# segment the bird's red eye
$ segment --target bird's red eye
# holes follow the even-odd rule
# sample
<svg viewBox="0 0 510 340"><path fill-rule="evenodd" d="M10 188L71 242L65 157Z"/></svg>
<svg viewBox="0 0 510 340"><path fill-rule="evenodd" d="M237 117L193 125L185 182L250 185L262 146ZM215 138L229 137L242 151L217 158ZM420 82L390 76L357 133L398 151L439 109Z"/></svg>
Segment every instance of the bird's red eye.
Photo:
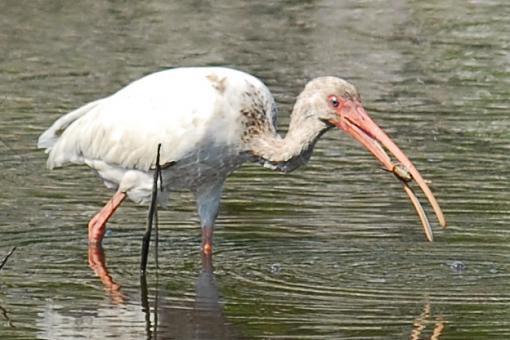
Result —
<svg viewBox="0 0 510 340"><path fill-rule="evenodd" d="M337 108L339 105L339 101L337 97L333 95L331 95L328 97L328 101L332 107Z"/></svg>

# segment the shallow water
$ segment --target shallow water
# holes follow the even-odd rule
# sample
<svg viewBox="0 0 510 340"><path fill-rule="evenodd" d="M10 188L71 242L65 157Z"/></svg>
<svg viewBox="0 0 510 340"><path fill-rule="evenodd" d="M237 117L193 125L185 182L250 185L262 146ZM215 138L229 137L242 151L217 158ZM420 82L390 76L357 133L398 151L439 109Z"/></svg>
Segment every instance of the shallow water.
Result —
<svg viewBox="0 0 510 340"><path fill-rule="evenodd" d="M510 119L510 39L509 8L506 1L314 1L259 4L252 2L176 2L156 1L131 4L115 1L104 2L30 1L1 1L0 6L0 231L0 257L14 247L18 247L0 273L0 339L159 338L191 338L508 339L510 335ZM73 167L51 172L45 168L45 155L34 147L38 135L60 115L87 102L113 92L134 79L161 68L187 65L227 65L253 73L269 85L279 103L281 132L285 132L292 103L308 79L325 74L342 76L356 84L371 115L397 142L431 183L449 221L449 229L441 230L434 221L435 243L427 243L412 207L396 180L380 169L371 156L345 135L332 131L320 141L308 166L286 176L249 164L238 170L227 182L215 236L214 270L199 254L200 232L191 194L175 193L171 209L159 212L159 269L151 254L146 286L139 280L139 255L147 208L128 203L112 218L103 252L87 252L86 222L111 195L86 167ZM97 267L88 267L89 254Z"/></svg>

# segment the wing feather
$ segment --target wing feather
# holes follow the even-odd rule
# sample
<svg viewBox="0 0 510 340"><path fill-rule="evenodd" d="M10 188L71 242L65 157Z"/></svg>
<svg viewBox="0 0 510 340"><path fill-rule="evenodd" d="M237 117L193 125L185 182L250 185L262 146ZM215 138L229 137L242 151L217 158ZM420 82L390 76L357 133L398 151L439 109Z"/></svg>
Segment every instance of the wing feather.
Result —
<svg viewBox="0 0 510 340"><path fill-rule="evenodd" d="M176 161L188 156L200 148L212 144L231 146L239 146L243 128L239 112L243 104L239 92L255 86L261 91L267 102L266 113L270 121L274 121L276 112L273 99L268 89L257 79L245 73L225 68L182 68L158 72L135 81L111 96L88 104L61 117L39 138L38 147L48 149L48 168L59 167L69 163L80 164L98 160L111 164L133 169L148 170L154 163L158 143L162 144L161 163Z"/></svg>

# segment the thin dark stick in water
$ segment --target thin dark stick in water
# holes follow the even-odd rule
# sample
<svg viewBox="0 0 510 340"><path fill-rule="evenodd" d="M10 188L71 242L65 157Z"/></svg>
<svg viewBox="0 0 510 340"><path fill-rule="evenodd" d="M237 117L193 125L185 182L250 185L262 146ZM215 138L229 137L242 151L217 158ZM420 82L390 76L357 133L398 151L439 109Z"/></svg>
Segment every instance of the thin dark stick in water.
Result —
<svg viewBox="0 0 510 340"><path fill-rule="evenodd" d="M0 271L3 268L9 258L13 253L16 249L16 247L13 247L10 252L6 255L0 264Z"/></svg>
<svg viewBox="0 0 510 340"><path fill-rule="evenodd" d="M7 322L8 326L12 328L16 328L13 323L11 319L9 318L7 310L4 307L0 306L0 310L3 316Z"/></svg>
<svg viewBox="0 0 510 340"><path fill-rule="evenodd" d="M145 320L145 324L146 338L148 339L152 339L153 332L152 331L154 328L151 323L150 310L149 298L148 291L148 287L145 273L142 273L144 274L140 276L140 285L141 289L140 291L141 295L141 299L142 311L144 312Z"/></svg>
<svg viewBox="0 0 510 340"><path fill-rule="evenodd" d="M146 270L150 240L153 222L157 207L157 201L158 181L161 177L160 154L161 144L158 144L157 152L156 165L156 169L154 173L154 180L152 190L152 196L151 203L149 209L147 221L146 230L143 239L141 257L141 263L140 268L142 276L145 274ZM161 186L162 189L162 183Z"/></svg>

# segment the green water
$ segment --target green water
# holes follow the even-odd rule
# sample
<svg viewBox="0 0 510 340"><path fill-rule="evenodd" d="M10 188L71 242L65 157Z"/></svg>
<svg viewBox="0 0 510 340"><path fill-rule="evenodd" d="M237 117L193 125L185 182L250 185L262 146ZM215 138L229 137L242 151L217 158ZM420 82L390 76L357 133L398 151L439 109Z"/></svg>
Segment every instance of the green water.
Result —
<svg viewBox="0 0 510 340"><path fill-rule="evenodd" d="M0 339L144 339L231 338L384 339L508 339L510 335L510 31L510 8L506 1L345 1L215 2L29 1L0 1L0 258L16 245L17 249L0 272ZM51 172L45 168L45 155L34 147L38 136L58 116L95 99L111 93L140 76L169 66L226 65L254 73L271 88L280 107L280 131L285 132L292 103L308 79L321 75L338 75L356 84L372 117L391 135L431 183L448 219L449 228L443 232L434 221L435 243L426 243L418 220L399 183L381 169L372 157L347 136L332 130L319 143L309 165L287 176L252 165L246 165L227 180L215 237L214 271L206 264L202 270L198 220L190 193L175 193L170 210L159 211L159 270L151 254L145 293L139 280L139 256L147 209L127 202L111 221L103 249L109 275L98 275L88 265L86 222L111 195L87 167L73 167Z"/></svg>

